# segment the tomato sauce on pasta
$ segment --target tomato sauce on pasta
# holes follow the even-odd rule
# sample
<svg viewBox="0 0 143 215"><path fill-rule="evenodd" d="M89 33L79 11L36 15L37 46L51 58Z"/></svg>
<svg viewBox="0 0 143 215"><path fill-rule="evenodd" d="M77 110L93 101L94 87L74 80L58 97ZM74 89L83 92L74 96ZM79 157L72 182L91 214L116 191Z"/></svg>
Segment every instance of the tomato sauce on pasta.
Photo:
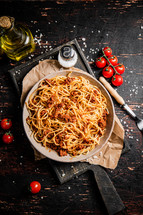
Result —
<svg viewBox="0 0 143 215"><path fill-rule="evenodd" d="M97 144L99 144L100 139L103 135L106 128L106 123L108 112L107 105L107 101L105 97L97 86L92 85L88 80L81 76L75 77L70 77L70 72L67 76L57 76L53 78L49 79L45 79L41 81L37 89L31 94L27 103L26 104L29 114L26 121L29 126L36 141L44 146L52 149L56 151L61 156L65 156L69 154L71 156L78 156L82 154L86 154L93 149L94 149Z"/></svg>

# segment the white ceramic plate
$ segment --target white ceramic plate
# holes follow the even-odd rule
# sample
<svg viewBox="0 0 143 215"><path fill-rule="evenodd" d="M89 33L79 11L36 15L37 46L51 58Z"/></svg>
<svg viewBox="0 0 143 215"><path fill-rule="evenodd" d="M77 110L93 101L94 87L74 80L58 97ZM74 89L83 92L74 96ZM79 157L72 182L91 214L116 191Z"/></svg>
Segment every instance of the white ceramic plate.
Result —
<svg viewBox="0 0 143 215"><path fill-rule="evenodd" d="M106 98L107 100L107 107L109 111L109 115L107 117L107 123L106 130L103 137L101 138L100 142L101 143L97 146L87 154L86 155L82 155L75 157L70 157L69 155L61 157L58 155L56 151L43 147L41 144L36 142L32 135L32 133L29 127L26 122L26 118L27 118L29 114L27 110L26 106L24 103L23 112L23 123L26 134L29 140L35 149L48 158L61 162L75 162L80 161L86 159L90 157L100 150L108 141L108 140L110 137L113 130L114 124L114 120L115 112L113 103L111 98L109 94L102 84L97 80L89 74L85 72L77 71L75 71L71 73L70 77L73 77L82 76L90 81L91 84L97 86L101 91ZM65 76L70 72L68 71L59 71L59 72L51 74L43 78L43 79L48 78L48 79L52 78L56 76ZM28 94L26 98L25 102L28 102L29 97L33 91L37 88L42 79L35 84Z"/></svg>

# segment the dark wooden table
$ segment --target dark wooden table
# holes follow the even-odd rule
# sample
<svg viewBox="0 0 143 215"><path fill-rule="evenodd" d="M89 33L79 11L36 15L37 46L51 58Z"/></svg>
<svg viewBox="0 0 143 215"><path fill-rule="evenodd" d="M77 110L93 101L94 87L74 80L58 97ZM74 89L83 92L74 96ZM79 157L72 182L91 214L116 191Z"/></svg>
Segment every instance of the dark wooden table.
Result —
<svg viewBox="0 0 143 215"><path fill-rule="evenodd" d="M107 214L107 213L92 174L88 172L62 185L60 185L54 173L47 160L34 161L34 155L23 129L21 117L21 110L17 95L7 71L49 50L75 38L79 43L97 78L102 74L94 65L94 61L102 47L109 46L112 48L113 52L118 58L120 63L125 64L126 70L123 75L124 81L123 85L117 88L118 93L122 96L128 105L135 111L137 115L143 118L143 16L143 0L136 1L130 0L116 1L106 0L72 1L60 1L23 1L16 2L4 1L0 1L0 15L7 15L15 17L16 21L20 22L28 26L31 30L36 42L36 50L26 58L20 62L15 62L9 59L5 55L0 61L0 119L7 117L12 119L13 124L12 131L16 140L12 144L7 145L0 141L0 215L30 214L67 215ZM114 101L116 113L120 120L125 130L125 136L131 148L131 150L120 158L118 165L114 170L107 169L107 172L123 202L127 208L119 214L138 215L143 214L143 171L142 160L143 156L142 135L129 115ZM35 195L27 194L26 189L27 185L33 180L37 180L41 183L42 187L41 191ZM0 128L0 139L4 132Z"/></svg>

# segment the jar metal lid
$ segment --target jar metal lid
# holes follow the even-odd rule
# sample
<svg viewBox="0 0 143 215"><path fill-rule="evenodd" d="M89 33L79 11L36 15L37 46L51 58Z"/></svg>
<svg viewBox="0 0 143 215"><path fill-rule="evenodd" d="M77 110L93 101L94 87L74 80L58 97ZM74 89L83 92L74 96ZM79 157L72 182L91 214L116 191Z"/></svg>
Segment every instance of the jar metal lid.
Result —
<svg viewBox="0 0 143 215"><path fill-rule="evenodd" d="M67 60L71 60L74 56L75 54L75 50L69 45L65 45L67 46L63 46L60 51L60 55L63 59Z"/></svg>

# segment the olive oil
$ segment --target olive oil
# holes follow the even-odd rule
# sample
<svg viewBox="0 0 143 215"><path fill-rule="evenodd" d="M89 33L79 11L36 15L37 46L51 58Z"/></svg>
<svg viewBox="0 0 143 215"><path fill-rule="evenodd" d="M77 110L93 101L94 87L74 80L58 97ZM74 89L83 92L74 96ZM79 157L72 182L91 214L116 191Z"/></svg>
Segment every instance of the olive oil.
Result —
<svg viewBox="0 0 143 215"><path fill-rule="evenodd" d="M35 45L33 37L31 32L29 29L22 25L15 23L14 19L15 18L3 16L5 17L0 17L0 22L1 44L1 49L5 52L8 57L14 60L18 61L22 59L28 55L30 53L34 51L35 47Z"/></svg>
<svg viewBox="0 0 143 215"><path fill-rule="evenodd" d="M0 47L0 61L2 59L3 55L3 51ZM1 43L1 42L0 41L0 43Z"/></svg>

